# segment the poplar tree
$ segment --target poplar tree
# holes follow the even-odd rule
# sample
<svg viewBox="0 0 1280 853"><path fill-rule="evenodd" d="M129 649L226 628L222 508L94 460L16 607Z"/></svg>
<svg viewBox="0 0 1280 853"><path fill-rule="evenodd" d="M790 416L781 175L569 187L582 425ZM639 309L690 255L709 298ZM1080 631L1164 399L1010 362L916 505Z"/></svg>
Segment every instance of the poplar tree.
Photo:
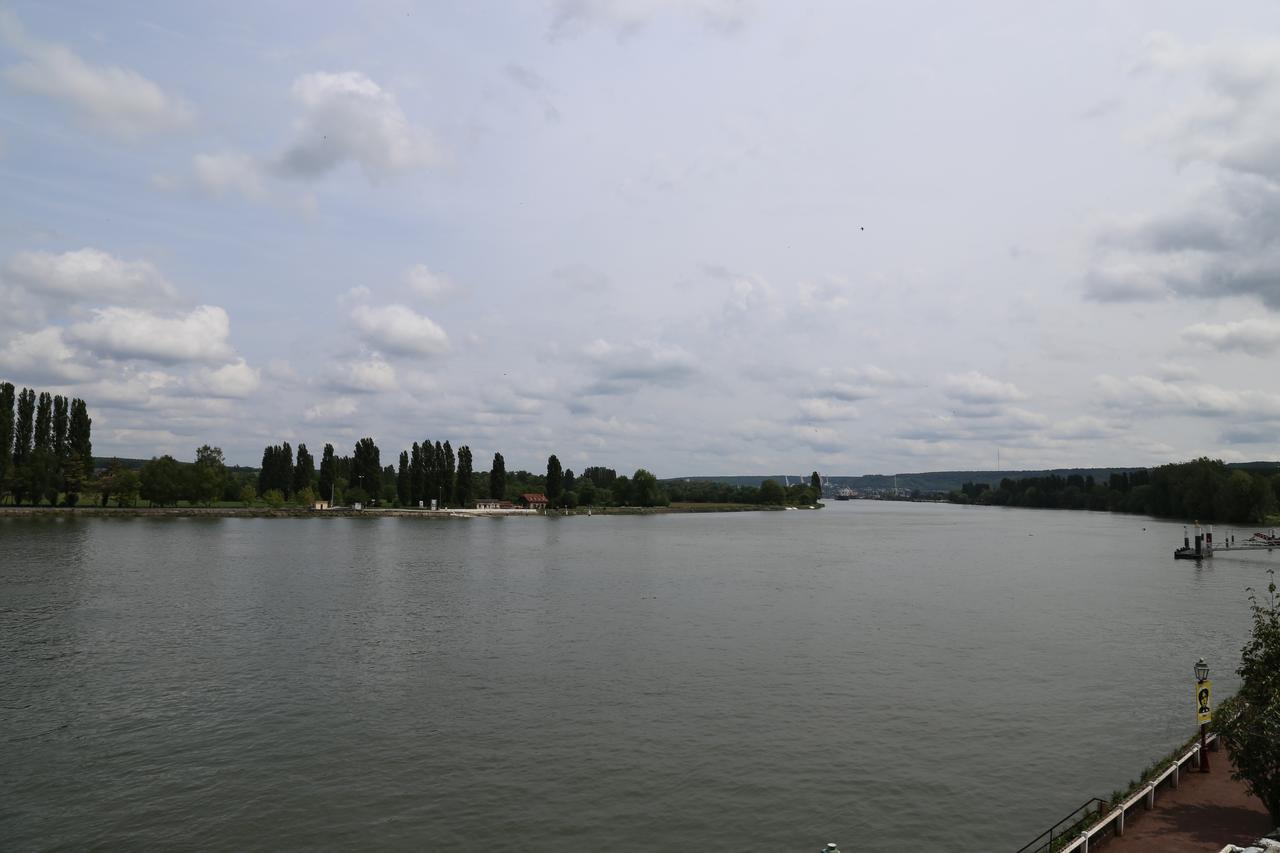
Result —
<svg viewBox="0 0 1280 853"><path fill-rule="evenodd" d="M15 502L21 502L26 489L22 481L23 468L27 462L32 451L32 442L34 429L35 391L24 387L18 395L15 438L12 456L12 463L15 475Z"/></svg>
<svg viewBox="0 0 1280 853"><path fill-rule="evenodd" d="M408 451L401 451L399 458L399 465L396 480L398 502L402 506L410 505L411 497L411 489L410 485L411 475Z"/></svg>
<svg viewBox="0 0 1280 853"><path fill-rule="evenodd" d="M489 475L489 487L490 497L501 500L505 499L506 493L506 474L504 458L500 452L495 452Z"/></svg>
<svg viewBox="0 0 1280 853"><path fill-rule="evenodd" d="M319 477L319 497L324 500L332 500L334 496L334 485L336 481L336 461L332 444L326 443L323 449Z"/></svg>
<svg viewBox="0 0 1280 853"><path fill-rule="evenodd" d="M456 461L454 452L449 442L445 441L443 447L442 461L443 503L447 505L452 504L454 500L455 487Z"/></svg>
<svg viewBox="0 0 1280 853"><path fill-rule="evenodd" d="M561 464L557 457L553 454L548 458L546 478L546 496L550 502L554 504L558 499L562 492L562 471Z"/></svg>
<svg viewBox="0 0 1280 853"><path fill-rule="evenodd" d="M418 442L413 442L410 457L410 497L411 505L416 507L423 499L424 481L424 474L422 465L421 448Z"/></svg>
<svg viewBox="0 0 1280 853"><path fill-rule="evenodd" d="M352 459L352 478L356 485L373 498L381 497L382 488L382 469L379 450L373 439L365 436L356 443Z"/></svg>
<svg viewBox="0 0 1280 853"><path fill-rule="evenodd" d="M93 461L91 435L92 420L88 415L85 402L79 398L75 398L71 401L67 440L69 457L80 461L85 477L93 473Z"/></svg>
<svg viewBox="0 0 1280 853"><path fill-rule="evenodd" d="M305 443L300 443L297 452L296 462L293 475L293 490L295 495L305 489L311 489L315 473L314 458L307 449Z"/></svg>
<svg viewBox="0 0 1280 853"><path fill-rule="evenodd" d="M457 476L455 492L455 498L459 506L466 508L470 506L474 499L473 488L472 454L469 446L463 445L457 451Z"/></svg>
<svg viewBox="0 0 1280 853"><path fill-rule="evenodd" d="M13 462L15 389L12 383L4 382L0 384L0 492L5 489L4 484L12 472Z"/></svg>
<svg viewBox="0 0 1280 853"><path fill-rule="evenodd" d="M68 402L65 397L59 395L54 397L53 404L53 433L52 442L55 455L59 460L65 459L67 448L67 438L69 417Z"/></svg>
<svg viewBox="0 0 1280 853"><path fill-rule="evenodd" d="M810 487L814 494L814 499L817 500L821 499L822 495L822 490L821 479L818 472L814 471L811 475L810 482Z"/></svg>
<svg viewBox="0 0 1280 853"><path fill-rule="evenodd" d="M52 451L52 397L47 391L39 394L35 420L33 450Z"/></svg>

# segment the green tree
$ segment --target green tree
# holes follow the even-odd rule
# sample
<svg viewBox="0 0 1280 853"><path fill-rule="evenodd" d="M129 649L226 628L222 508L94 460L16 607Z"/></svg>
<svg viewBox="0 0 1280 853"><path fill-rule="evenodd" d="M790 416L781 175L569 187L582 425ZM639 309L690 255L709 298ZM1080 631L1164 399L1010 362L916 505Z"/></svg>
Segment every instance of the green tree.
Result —
<svg viewBox="0 0 1280 853"><path fill-rule="evenodd" d="M23 467L21 475L25 492L31 496L33 504L38 503L42 500L47 501L51 506L55 504L59 493L58 476L60 472L60 466L51 448L40 447L33 450Z"/></svg>
<svg viewBox="0 0 1280 853"><path fill-rule="evenodd" d="M112 458L108 464L106 470L96 479L96 487L101 497L100 505L106 508L112 495L117 494L118 480L123 470L124 470L118 458Z"/></svg>
<svg viewBox="0 0 1280 853"><path fill-rule="evenodd" d="M396 479L397 502L402 506L416 505L411 503L411 483L412 475L408 451L402 451L399 457Z"/></svg>
<svg viewBox="0 0 1280 853"><path fill-rule="evenodd" d="M658 483L655 475L644 469L638 469L631 478L631 500L634 505L642 507L665 506L670 502Z"/></svg>
<svg viewBox="0 0 1280 853"><path fill-rule="evenodd" d="M472 465L472 454L468 445L459 446L457 454L457 464L455 498L457 505L465 508L470 506L474 499L473 489L474 485Z"/></svg>
<svg viewBox="0 0 1280 853"><path fill-rule="evenodd" d="M115 480L114 493L118 505L127 504L131 506L135 505L139 496L140 486L140 478L138 472L131 469L123 469Z"/></svg>
<svg viewBox="0 0 1280 853"><path fill-rule="evenodd" d="M0 494L12 487L7 485L13 468L14 418L15 388L11 382L1 382L0 387Z"/></svg>
<svg viewBox="0 0 1280 853"><path fill-rule="evenodd" d="M254 486L250 483L245 483L242 487L239 494L239 498L243 505L246 507L257 501L258 494Z"/></svg>
<svg viewBox="0 0 1280 853"><path fill-rule="evenodd" d="M54 397L53 404L52 439L52 445L56 458L62 460L66 456L67 448L68 418L69 420L68 402L65 397L59 395Z"/></svg>
<svg viewBox="0 0 1280 853"><path fill-rule="evenodd" d="M767 505L783 505L785 501L785 493L782 486L772 479L767 479L761 483L760 490L760 502Z"/></svg>
<svg viewBox="0 0 1280 853"><path fill-rule="evenodd" d="M1241 663L1237 671L1243 681L1237 696L1220 706L1214 716L1213 726L1226 744L1235 764L1232 778L1245 782L1248 788L1266 807L1274 824L1280 824L1280 604L1273 570L1269 570L1270 580L1265 598L1260 598L1251 588L1250 595L1253 624L1250 638L1242 650Z"/></svg>
<svg viewBox="0 0 1280 853"><path fill-rule="evenodd" d="M297 493L305 489L310 491L314 486L315 468L314 457L307 449L305 443L300 443L297 450L296 461L293 474L293 491ZM308 501L309 505L315 501Z"/></svg>
<svg viewBox="0 0 1280 853"><path fill-rule="evenodd" d="M208 505L221 496L226 470L222 449L205 444L197 449L195 462L191 474L192 499Z"/></svg>
<svg viewBox="0 0 1280 853"><path fill-rule="evenodd" d="M506 498L506 478L505 461L501 453L495 453L489 474L489 497L501 500Z"/></svg>
<svg viewBox="0 0 1280 853"><path fill-rule="evenodd" d="M140 474L140 496L153 505L171 505L177 501L183 486L180 466L172 456L166 455L153 459L143 465Z"/></svg>
<svg viewBox="0 0 1280 853"><path fill-rule="evenodd" d="M25 468L33 448L34 423L36 394L32 389L24 387L19 393L17 399L15 436L12 454L12 478L15 503L23 503L25 496L29 493Z"/></svg>
<svg viewBox="0 0 1280 853"><path fill-rule="evenodd" d="M822 485L820 476L818 472L814 471L811 475L810 482L810 489L815 497L815 500L821 499L822 493Z"/></svg>
<svg viewBox="0 0 1280 853"><path fill-rule="evenodd" d="M454 501L454 494L456 486L456 459L450 442L446 440L443 445L442 472L442 480L443 488L442 492L444 505L452 505Z"/></svg>
<svg viewBox="0 0 1280 853"><path fill-rule="evenodd" d="M94 470L91 435L92 420L88 414L85 401L75 397L71 402L68 428L67 451L69 456L79 459L86 477L91 476Z"/></svg>
<svg viewBox="0 0 1280 853"><path fill-rule="evenodd" d="M38 400L34 430L33 449L53 452L52 417L52 396L47 392L40 392Z"/></svg>
<svg viewBox="0 0 1280 853"><path fill-rule="evenodd" d="M382 491L382 467L380 461L380 451L372 438L366 437L361 439L356 443L352 459L352 480L368 495L380 495Z"/></svg>
<svg viewBox="0 0 1280 853"><path fill-rule="evenodd" d="M563 490L561 463L555 454L548 457L546 479L546 496L552 505L556 505Z"/></svg>
<svg viewBox="0 0 1280 853"><path fill-rule="evenodd" d="M270 489L262 495L262 500L270 507L276 509L283 507L285 500L285 495L280 489Z"/></svg>
<svg viewBox="0 0 1280 853"><path fill-rule="evenodd" d="M409 464L410 468L410 478L409 491L410 505L416 507L424 500L424 474L421 447L418 442L414 442L411 447Z"/></svg>
<svg viewBox="0 0 1280 853"><path fill-rule="evenodd" d="M318 487L321 499L328 500L333 500L336 495L337 463L332 444L326 443L323 448Z"/></svg>

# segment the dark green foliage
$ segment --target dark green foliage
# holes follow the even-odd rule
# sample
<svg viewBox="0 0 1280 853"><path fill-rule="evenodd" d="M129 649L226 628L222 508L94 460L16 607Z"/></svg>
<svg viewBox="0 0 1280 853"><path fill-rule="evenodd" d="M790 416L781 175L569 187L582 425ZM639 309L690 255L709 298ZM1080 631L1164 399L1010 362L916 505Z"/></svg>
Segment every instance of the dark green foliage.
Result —
<svg viewBox="0 0 1280 853"><path fill-rule="evenodd" d="M210 504L222 495L226 471L223 453L220 448L205 445L197 449L195 463L187 473L187 483L186 496L190 501Z"/></svg>
<svg viewBox="0 0 1280 853"><path fill-rule="evenodd" d="M474 499L474 483L472 465L472 454L469 446L464 445L459 447L457 455L457 470L456 477L455 498L457 505L465 508L470 507Z"/></svg>
<svg viewBox="0 0 1280 853"><path fill-rule="evenodd" d="M32 389L23 388L17 399L17 411L15 437L13 452L13 464L17 467L21 467L31 452L34 431L35 393Z"/></svg>
<svg viewBox="0 0 1280 853"><path fill-rule="evenodd" d="M382 469L379 449L372 438L364 437L356 443L351 461L351 481L369 496L380 496L382 491Z"/></svg>
<svg viewBox="0 0 1280 853"><path fill-rule="evenodd" d="M34 450L43 450L52 453L53 449L52 424L52 396L47 392L41 392L38 399L34 431L33 446Z"/></svg>
<svg viewBox="0 0 1280 853"><path fill-rule="evenodd" d="M59 394L53 400L52 445L55 457L60 460L66 457L67 446L67 439L69 415L67 399Z"/></svg>
<svg viewBox="0 0 1280 853"><path fill-rule="evenodd" d="M323 500L330 500L335 497L336 469L337 465L332 444L326 443L323 449L318 485L319 497Z"/></svg>
<svg viewBox="0 0 1280 853"><path fill-rule="evenodd" d="M506 476L505 461L501 453L495 453L489 474L489 496L496 499L506 499Z"/></svg>
<svg viewBox="0 0 1280 853"><path fill-rule="evenodd" d="M784 504L786 496L782 486L776 480L768 479L763 482L760 487L760 493L761 503L772 505L780 505Z"/></svg>
<svg viewBox="0 0 1280 853"><path fill-rule="evenodd" d="M402 506L411 506L411 474L409 452L402 451L399 458L399 466L396 478L397 501Z"/></svg>
<svg viewBox="0 0 1280 853"><path fill-rule="evenodd" d="M293 492L297 494L305 489L310 489L314 486L315 468L314 457L307 449L305 443L299 443L293 475ZM322 497L328 498L327 494Z"/></svg>
<svg viewBox="0 0 1280 853"><path fill-rule="evenodd" d="M280 445L275 445L264 448L263 456L258 478L257 490L259 495L264 495L269 491L279 491L285 500L293 491L295 477L292 448L287 441Z"/></svg>
<svg viewBox="0 0 1280 853"><path fill-rule="evenodd" d="M67 452L69 456L79 459L86 476L92 473L94 466L92 451L91 431L92 421L87 412L85 401L79 398L71 400L67 439Z"/></svg>
<svg viewBox="0 0 1280 853"><path fill-rule="evenodd" d="M410 452L409 463L410 471L409 494L411 506L417 507L424 499L424 473L422 456L420 443L414 442Z"/></svg>
<svg viewBox="0 0 1280 853"><path fill-rule="evenodd" d="M152 504L161 506L174 504L179 498L183 489L183 476L179 465L173 457L166 455L158 458L154 458L143 466L140 473L140 496Z"/></svg>
<svg viewBox="0 0 1280 853"><path fill-rule="evenodd" d="M19 473L24 493L30 496L33 505L46 500L50 506L55 504L59 493L60 465L51 448L39 447L33 450Z"/></svg>
<svg viewBox="0 0 1280 853"><path fill-rule="evenodd" d="M820 475L817 471L811 473L810 484L810 488L815 497L815 500L821 497L822 493L822 487Z"/></svg>
<svg viewBox="0 0 1280 853"><path fill-rule="evenodd" d="M15 389L12 383L4 382L0 384L0 495L9 490L8 482L13 464L12 458L14 439L14 415Z"/></svg>
<svg viewBox="0 0 1280 853"><path fill-rule="evenodd" d="M669 504L669 499L658 483L656 476L644 469L637 469L630 481L630 505L644 507L665 506Z"/></svg>
<svg viewBox="0 0 1280 853"><path fill-rule="evenodd" d="M1193 461L1111 474L1104 484L1087 475L1050 475L1017 479L1003 478L996 489L980 482L967 482L949 496L952 502L1047 508L1108 510L1198 520L1246 524L1263 521L1277 508L1271 470L1230 468L1220 461L1203 458Z"/></svg>
<svg viewBox="0 0 1280 853"><path fill-rule="evenodd" d="M1219 707L1214 715L1213 725L1226 744L1235 764L1234 779L1244 781L1250 790L1266 807L1273 823L1280 824L1280 604L1273 570L1269 570L1270 579L1266 596L1261 598L1251 589L1250 598L1253 622L1251 637L1242 650L1241 664L1237 671L1243 682L1237 695Z"/></svg>
<svg viewBox="0 0 1280 853"><path fill-rule="evenodd" d="M456 459L450 443L446 440L443 445L443 453L441 462L442 468L442 505L452 505L454 501L456 470Z"/></svg>
<svg viewBox="0 0 1280 853"><path fill-rule="evenodd" d="M548 458L546 480L546 496L553 506L557 504L563 490L561 463L554 454Z"/></svg>

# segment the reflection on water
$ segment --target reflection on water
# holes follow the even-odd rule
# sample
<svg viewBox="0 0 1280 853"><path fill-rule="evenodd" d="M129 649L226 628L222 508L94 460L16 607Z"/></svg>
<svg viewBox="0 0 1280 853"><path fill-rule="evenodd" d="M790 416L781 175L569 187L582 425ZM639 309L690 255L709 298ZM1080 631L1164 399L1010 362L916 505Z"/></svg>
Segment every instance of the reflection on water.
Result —
<svg viewBox="0 0 1280 853"><path fill-rule="evenodd" d="M1265 582L1266 554L1222 557L1199 566L1169 558L1181 526L1104 514L851 502L818 512L560 519L0 520L0 713L6 756L0 776L0 836L14 849L173 847L208 849L473 849L499 844L524 850L807 849L830 839L873 850L908 836L947 849L1014 849L1081 799L1117 788L1193 728L1189 664L1204 654L1226 696L1248 624L1244 587Z"/></svg>

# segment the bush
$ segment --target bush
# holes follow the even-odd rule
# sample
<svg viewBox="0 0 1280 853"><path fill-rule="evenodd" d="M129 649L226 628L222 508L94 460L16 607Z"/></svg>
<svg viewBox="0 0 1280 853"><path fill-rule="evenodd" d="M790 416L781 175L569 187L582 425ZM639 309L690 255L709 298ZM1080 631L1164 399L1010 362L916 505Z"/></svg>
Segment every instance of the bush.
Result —
<svg viewBox="0 0 1280 853"><path fill-rule="evenodd" d="M273 508L279 508L283 507L285 500L283 493L277 489L270 489L262 495L263 501Z"/></svg>
<svg viewBox="0 0 1280 853"><path fill-rule="evenodd" d="M1243 680L1240 691L1233 699L1219 707L1214 715L1213 726L1231 752L1236 768L1232 775L1234 779L1245 782L1248 788L1266 807L1273 823L1280 824L1280 605L1273 570L1269 570L1270 580L1265 597L1260 600L1256 592L1250 588L1250 598L1253 621L1252 635L1242 650L1241 664L1237 671Z"/></svg>

